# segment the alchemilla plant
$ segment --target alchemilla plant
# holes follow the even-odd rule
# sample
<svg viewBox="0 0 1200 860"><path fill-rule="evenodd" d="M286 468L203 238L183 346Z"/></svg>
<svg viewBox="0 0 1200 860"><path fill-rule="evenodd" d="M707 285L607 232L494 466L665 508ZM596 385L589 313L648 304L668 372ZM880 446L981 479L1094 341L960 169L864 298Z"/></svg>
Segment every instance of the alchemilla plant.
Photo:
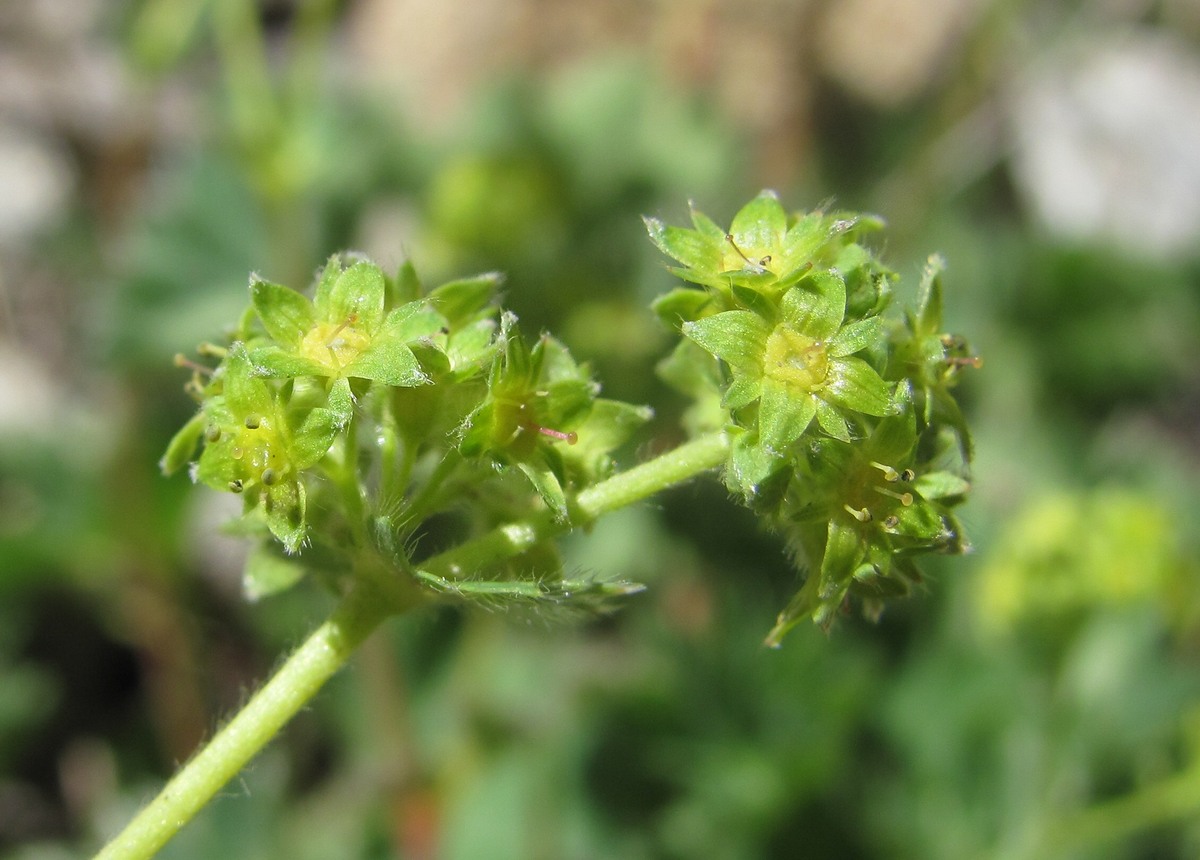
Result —
<svg viewBox="0 0 1200 860"><path fill-rule="evenodd" d="M555 539L608 513L707 472L719 473L733 496L781 536L797 569L798 589L766 636L771 646L805 618L824 626L855 605L873 616L920 581L923 555L962 552L967 543L953 510L968 495L969 432L951 391L962 367L978 363L963 340L942 330L942 263L932 257L921 280L916 308L889 314L896 275L871 252L868 239L883 226L874 218L836 211L789 215L774 194L765 191L738 212L727 231L696 211L688 229L646 219L651 240L679 265L671 270L687 283L658 298L653 309L680 337L660 374L693 400L685 419L689 442L622 472L611 455L652 415L648 407L605 399L588 369L547 333L530 342L498 301L499 275L488 274L426 289L408 263L395 275L354 256L334 256L319 274L311 296L252 277L249 308L226 346L204 345L188 386L200 409L172 441L161 463L168 474L187 468L195 481L242 497L241 530L257 543L245 570L248 591L263 596L315 575L343 597L339 607L248 704L102 853L103 857L149 857L221 789L348 658L358 644L386 618L441 600L604 610L641 586L614 578L565 579Z"/></svg>

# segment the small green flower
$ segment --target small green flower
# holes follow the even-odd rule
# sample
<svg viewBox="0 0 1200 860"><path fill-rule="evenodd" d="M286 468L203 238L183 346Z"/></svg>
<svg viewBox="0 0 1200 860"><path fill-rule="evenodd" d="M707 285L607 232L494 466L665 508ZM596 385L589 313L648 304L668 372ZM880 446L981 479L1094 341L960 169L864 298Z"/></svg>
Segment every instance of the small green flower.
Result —
<svg viewBox="0 0 1200 860"><path fill-rule="evenodd" d="M335 383L326 396L324 390L299 393L289 385L286 398L270 380L260 378L243 344L234 344L215 374L200 413L173 439L163 460L164 470L172 471L189 458L202 438L205 447L191 472L193 479L217 489L242 494L247 512L262 510L268 527L290 553L298 551L305 540L306 492L301 473L322 459L348 420L351 410L350 391L345 379Z"/></svg>
<svg viewBox="0 0 1200 860"><path fill-rule="evenodd" d="M386 312L387 283L381 269L362 260L344 268L340 257L330 259L319 279L313 301L288 287L257 279L250 286L252 304L273 344L252 349L251 358L258 375L279 378L296 378L306 376L368 379L392 386L411 387L430 382L409 344L438 332L438 322L421 301L410 301Z"/></svg>
<svg viewBox="0 0 1200 860"><path fill-rule="evenodd" d="M707 217L693 208L691 213L694 229L669 226L654 218L644 219L651 239L664 252L684 265L672 270L683 280L727 292L734 284L778 293L797 282L813 268L829 267L850 231L860 226L870 228L876 223L870 219L855 216L814 212L791 219L773 191L763 191L735 215L728 231L723 230Z"/></svg>
<svg viewBox="0 0 1200 860"><path fill-rule="evenodd" d="M649 418L649 411L631 405L598 398L598 388L587 367L578 365L559 341L545 335L530 348L515 329L516 318L508 313L502 317L500 338L505 348L492 367L486 398L465 420L459 451L469 458L487 456L499 465L515 465L529 480L541 498L560 520L568 518L566 488L575 483L585 484L596 481L612 468L607 453L622 444L638 426Z"/></svg>
<svg viewBox="0 0 1200 860"><path fill-rule="evenodd" d="M854 355L877 343L883 333L878 317L845 321L845 282L837 271L815 273L789 289L782 297L775 320L747 310L727 311L683 325L684 334L729 366L732 378L723 398L724 405L735 412L758 402L757 418L750 429L756 430L759 444L772 452L782 452L793 443L816 421L822 432L846 442L853 438L850 421L855 413L876 416L886 415L890 406L890 387L867 361Z"/></svg>

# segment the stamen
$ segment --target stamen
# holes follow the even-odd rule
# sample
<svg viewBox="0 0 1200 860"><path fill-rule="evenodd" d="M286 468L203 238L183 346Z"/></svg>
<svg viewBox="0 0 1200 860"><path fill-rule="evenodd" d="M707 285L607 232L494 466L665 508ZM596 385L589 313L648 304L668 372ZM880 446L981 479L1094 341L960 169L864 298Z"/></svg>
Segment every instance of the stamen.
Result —
<svg viewBox="0 0 1200 860"><path fill-rule="evenodd" d="M848 513L861 523L866 523L872 521L872 516L870 512L867 508L857 509L853 508L847 504L843 507Z"/></svg>
<svg viewBox="0 0 1200 860"><path fill-rule="evenodd" d="M205 438L208 443L211 444L218 442L221 438L222 432L220 427L216 425L210 425L205 432Z"/></svg>
<svg viewBox="0 0 1200 860"><path fill-rule="evenodd" d="M210 342L203 342L198 345L196 350L199 355L220 359L226 358L229 351L225 348Z"/></svg>
<svg viewBox="0 0 1200 860"><path fill-rule="evenodd" d="M236 479L231 481L228 486L230 491L234 493L241 493L243 490L243 483L240 479Z"/></svg>
<svg viewBox="0 0 1200 860"><path fill-rule="evenodd" d="M910 468L905 468L900 475L900 480L904 482L912 482L915 478L915 472Z"/></svg>
<svg viewBox="0 0 1200 860"><path fill-rule="evenodd" d="M726 234L726 240L733 248L738 255L752 268L761 271L770 260L770 255L763 258L763 262L756 263L752 260L739 248L734 239L733 234Z"/></svg>
<svg viewBox="0 0 1200 860"><path fill-rule="evenodd" d="M244 423L245 427L250 430L257 430L261 425L261 419L256 416L246 416Z"/></svg>
<svg viewBox="0 0 1200 860"><path fill-rule="evenodd" d="M273 468L265 468L261 474L261 480L264 485L271 486L277 481L277 474Z"/></svg>
<svg viewBox="0 0 1200 860"><path fill-rule="evenodd" d="M181 353L177 353L174 357L174 362L175 366L190 369L197 373L210 377L214 374L214 370L189 359Z"/></svg>
<svg viewBox="0 0 1200 860"><path fill-rule="evenodd" d="M969 357L952 357L947 360L950 365L956 367L970 367L976 369L982 368L983 360L980 356L971 356Z"/></svg>
<svg viewBox="0 0 1200 860"><path fill-rule="evenodd" d="M869 464L883 472L884 480L888 482L895 482L901 479L901 474L893 467L873 461Z"/></svg>
<svg viewBox="0 0 1200 860"><path fill-rule="evenodd" d="M884 519L884 525L886 529L894 529L898 526L900 521L898 516L894 515L890 515Z"/></svg>
<svg viewBox="0 0 1200 860"><path fill-rule="evenodd" d="M876 486L872 489L881 494L893 498L899 501L903 506L908 507L913 503L914 499L913 495L907 492L903 493L898 493L883 487Z"/></svg>

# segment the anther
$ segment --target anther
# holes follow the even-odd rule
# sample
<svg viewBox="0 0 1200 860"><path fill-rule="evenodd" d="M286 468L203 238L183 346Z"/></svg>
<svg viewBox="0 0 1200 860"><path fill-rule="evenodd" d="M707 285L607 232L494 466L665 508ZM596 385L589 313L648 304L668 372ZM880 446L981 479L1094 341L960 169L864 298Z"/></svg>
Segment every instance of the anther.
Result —
<svg viewBox="0 0 1200 860"><path fill-rule="evenodd" d="M256 416L247 416L244 423L246 428L252 430L258 429L261 425L261 419Z"/></svg>
<svg viewBox="0 0 1200 860"><path fill-rule="evenodd" d="M861 523L866 523L872 521L872 516L868 508L856 509L848 505L844 505L844 509L853 517Z"/></svg>
<svg viewBox="0 0 1200 860"><path fill-rule="evenodd" d="M205 438L208 443L211 444L218 442L221 438L222 432L220 427L216 425L211 425L206 428L205 434Z"/></svg>
<svg viewBox="0 0 1200 860"><path fill-rule="evenodd" d="M240 479L236 479L231 481L228 486L230 491L234 493L241 493L243 490L243 483Z"/></svg>
<svg viewBox="0 0 1200 860"><path fill-rule="evenodd" d="M978 356L971 356L969 357L952 357L947 360L950 365L956 367L971 367L975 369L981 368L984 360Z"/></svg>
<svg viewBox="0 0 1200 860"><path fill-rule="evenodd" d="M912 494L907 492L903 493L898 493L883 487L876 486L872 489L881 494L893 498L899 501L903 506L908 507L913 503L914 498Z"/></svg>
<svg viewBox="0 0 1200 860"><path fill-rule="evenodd" d="M270 486L276 483L277 478L277 474L273 468L265 468L261 474L261 480L264 485Z"/></svg>
<svg viewBox="0 0 1200 860"><path fill-rule="evenodd" d="M905 468L900 474L900 480L904 482L912 482L915 478L915 472L910 468Z"/></svg>
<svg viewBox="0 0 1200 860"><path fill-rule="evenodd" d="M890 530L898 527L900 521L898 516L894 515L890 515L884 519L884 527Z"/></svg>

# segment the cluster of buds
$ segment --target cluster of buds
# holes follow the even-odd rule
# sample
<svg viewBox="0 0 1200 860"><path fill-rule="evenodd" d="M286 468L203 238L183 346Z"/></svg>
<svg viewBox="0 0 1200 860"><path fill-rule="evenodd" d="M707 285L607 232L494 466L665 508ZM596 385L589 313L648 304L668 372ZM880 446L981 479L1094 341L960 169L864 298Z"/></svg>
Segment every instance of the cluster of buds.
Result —
<svg viewBox="0 0 1200 860"><path fill-rule="evenodd" d="M692 430L723 428L733 439L724 475L729 489L785 538L803 572L803 582L767 639L773 645L798 621L809 617L825 625L855 597L870 615L878 612L885 597L907 593L920 579L917 558L931 552L962 552L966 541L951 508L966 497L970 443L967 428L951 390L961 367L979 363L962 339L942 332L941 261L932 257L924 272L916 310L893 319L887 315L896 276L861 241L883 225L876 219L845 213L788 214L773 193L764 192L737 213L727 231L693 210L693 229L668 226L656 219L646 219L651 239L680 265L671 271L695 286L678 288L657 299L655 311L685 336L663 367L664 377L698 400L702 408L693 411Z"/></svg>

